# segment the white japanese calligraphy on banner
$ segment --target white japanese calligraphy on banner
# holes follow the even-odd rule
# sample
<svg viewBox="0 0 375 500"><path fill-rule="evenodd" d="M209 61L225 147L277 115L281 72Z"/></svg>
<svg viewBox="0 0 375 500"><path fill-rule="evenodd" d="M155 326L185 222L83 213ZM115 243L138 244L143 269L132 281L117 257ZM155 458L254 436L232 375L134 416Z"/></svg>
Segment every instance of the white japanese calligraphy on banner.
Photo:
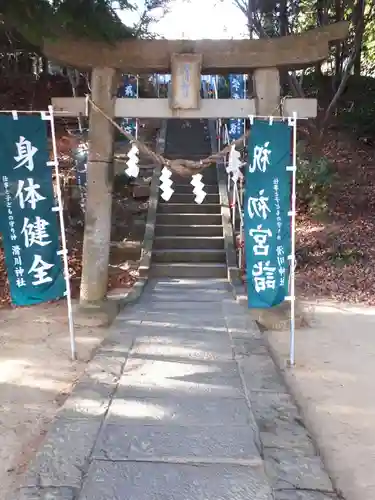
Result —
<svg viewBox="0 0 375 500"><path fill-rule="evenodd" d="M51 241L46 228L49 224L47 221L38 216L37 215L32 223L26 216L24 219L24 223L21 232L24 236L25 247L28 248L34 245L44 246L49 245Z"/></svg>
<svg viewBox="0 0 375 500"><path fill-rule="evenodd" d="M281 239L281 235L282 221L280 209L279 184L279 180L277 177L273 180L274 194L276 213L277 235L276 237L279 242ZM280 284L284 286L285 280L285 257L284 250L282 246L277 246L277 255L278 271L280 275Z"/></svg>
<svg viewBox="0 0 375 500"><path fill-rule="evenodd" d="M229 77L229 85L230 97L237 100L240 99L244 99L246 96L245 83L245 79L244 75L238 75L230 74ZM235 118L230 118L228 122L228 134L230 142L235 141L243 135L245 131L245 122L243 119Z"/></svg>
<svg viewBox="0 0 375 500"><path fill-rule="evenodd" d="M248 197L248 213L251 219L255 217L260 217L266 221L268 215L271 211L268 205L269 197L264 196L264 188L259 191L258 197Z"/></svg>
<svg viewBox="0 0 375 500"><path fill-rule="evenodd" d="M134 75L123 75L123 82L119 90L119 96L127 98L138 98L139 89L138 86L138 77ZM136 139L138 136L138 120L130 118L125 118L120 121L121 128L129 134L133 135ZM85 205L85 200L82 200L82 204Z"/></svg>
<svg viewBox="0 0 375 500"><path fill-rule="evenodd" d="M46 283L52 282L52 278L49 276L47 271L51 269L55 265L44 262L42 258L39 254L34 254L33 262L28 272L30 274L34 274L32 285L37 286Z"/></svg>
<svg viewBox="0 0 375 500"><path fill-rule="evenodd" d="M132 85L127 83L124 89L124 96L127 97L136 97L135 92Z"/></svg>
<svg viewBox="0 0 375 500"><path fill-rule="evenodd" d="M45 246L49 245L52 241L47 231L48 222L39 216L36 216L34 222L30 222L29 218L25 217L21 233L24 237L24 242L25 248L29 248L34 245ZM27 203L34 212L39 202L47 198L40 193L41 185L34 182L33 177L27 177L26 180L19 179L15 198L18 199L20 209L24 210ZM14 170L24 167L31 173L34 169L34 165L33 158L38 149L29 141L22 135L16 144L18 155L13 158L17 161ZM44 261L40 255L35 253L32 264L27 273L34 275L34 281L31 283L36 286L53 281L47 272L55 265ZM23 277L24 271L20 254L16 256L18 267L14 270L18 278L17 287L27 286ZM15 247L18 253L19 246Z"/></svg>
<svg viewBox="0 0 375 500"><path fill-rule="evenodd" d="M44 227L49 224L38 216L33 224L29 224L29 218L24 218L24 225L21 231L25 238L25 247L27 248L31 246L35 243L42 246L50 244L52 240L46 241L42 240L49 237ZM20 245L13 245L12 250L14 270L16 277L16 286L19 288L26 286L26 282L24 278L25 271L23 265ZM8 217L8 221L10 232L10 239L16 242L17 238L10 194L8 177L3 176L2 181L3 181ZM46 269L50 269L53 265L44 262L40 259L35 259L34 255L34 262L27 273L35 273L39 278L37 282L33 282L34 285L43 283L53 280L47 276L44 276L44 281L40 279L39 273L41 268ZM35 209L38 198L32 207ZM24 204L20 203L20 207L24 209ZM24 166L28 168L25 161Z"/></svg>
<svg viewBox="0 0 375 500"><path fill-rule="evenodd" d="M20 136L19 141L15 143L18 153L14 158L17 163L14 168L17 169L23 166L25 166L30 172L34 170L34 165L33 156L37 153L38 149L32 145L32 143L22 136Z"/></svg>
<svg viewBox="0 0 375 500"><path fill-rule="evenodd" d="M40 184L34 184L34 180L31 178L27 178L28 185L25 186L25 180L18 180L18 188L15 197L19 199L20 208L24 209L27 202L29 204L32 210L36 209L37 202L47 199L39 193L40 188Z"/></svg>
<svg viewBox="0 0 375 500"><path fill-rule="evenodd" d="M249 172L252 173L256 171L254 170L258 170L261 172L265 172L270 163L270 160L271 150L267 148L270 146L268 141L261 146L255 146L253 154L253 160L252 165L249 165Z"/></svg>
<svg viewBox="0 0 375 500"><path fill-rule="evenodd" d="M2 179L3 181L5 198L7 211L8 221L10 229L10 237L12 241L15 241L17 238L15 231L15 225L13 213L12 208L11 196L9 190L9 181L7 176L3 176Z"/></svg>
<svg viewBox="0 0 375 500"><path fill-rule="evenodd" d="M289 192L290 188L288 174L286 169L290 156L290 131L287 124L285 130L283 122L271 124L265 121L257 120L250 136L249 147L249 159L246 175L245 248L247 264L248 298L249 307L269 307L285 299L286 287L286 263L285 256L289 253L285 250L290 244L290 235L288 221ZM280 139L277 129L283 131Z"/></svg>

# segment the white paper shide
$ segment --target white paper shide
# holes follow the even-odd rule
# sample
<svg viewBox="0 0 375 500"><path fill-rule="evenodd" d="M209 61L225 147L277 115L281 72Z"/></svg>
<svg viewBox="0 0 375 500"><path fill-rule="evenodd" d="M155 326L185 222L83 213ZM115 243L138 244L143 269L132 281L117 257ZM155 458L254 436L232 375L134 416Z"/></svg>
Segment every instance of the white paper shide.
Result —
<svg viewBox="0 0 375 500"><path fill-rule="evenodd" d="M161 196L164 201L169 201L174 192L172 188L173 182L171 179L172 173L168 168L164 167L162 170L160 177L160 184Z"/></svg>
<svg viewBox="0 0 375 500"><path fill-rule="evenodd" d="M139 174L139 169L138 165L139 161L139 151L138 147L134 144L132 144L131 148L127 155L128 159L126 163L127 164L127 168L125 169L125 173L130 177L136 178Z"/></svg>
<svg viewBox="0 0 375 500"><path fill-rule="evenodd" d="M194 198L195 203L200 204L203 202L205 198L207 193L204 190L204 184L202 181L203 176L200 173L193 175L191 180L190 183L193 187L193 192L195 196L195 200Z"/></svg>

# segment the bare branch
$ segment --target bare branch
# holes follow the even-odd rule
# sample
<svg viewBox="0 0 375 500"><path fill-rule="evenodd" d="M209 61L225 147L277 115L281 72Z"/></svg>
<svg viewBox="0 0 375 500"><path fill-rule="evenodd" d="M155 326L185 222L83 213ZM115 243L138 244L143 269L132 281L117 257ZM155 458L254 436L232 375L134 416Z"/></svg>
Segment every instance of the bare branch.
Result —
<svg viewBox="0 0 375 500"><path fill-rule="evenodd" d="M365 0L358 0L355 10L358 17L357 30L355 31L353 48L339 86L334 96L327 109L324 117L322 122L321 135L323 134L325 126L329 119L330 115L335 108L345 88L345 86L349 77L356 58L357 53L360 49L361 41L361 35L362 29L360 29L364 22L364 18Z"/></svg>

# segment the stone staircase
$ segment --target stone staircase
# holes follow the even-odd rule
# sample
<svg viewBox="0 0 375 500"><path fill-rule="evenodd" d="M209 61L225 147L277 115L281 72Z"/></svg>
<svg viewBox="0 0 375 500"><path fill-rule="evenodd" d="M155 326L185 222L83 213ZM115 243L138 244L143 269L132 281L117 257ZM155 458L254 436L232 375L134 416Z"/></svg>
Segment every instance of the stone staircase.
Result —
<svg viewBox="0 0 375 500"><path fill-rule="evenodd" d="M214 165L204 170L202 179L207 195L203 203L199 205L194 202L193 188L190 183L191 178L182 178L174 174L172 178L174 193L167 203L160 198L157 211L155 234L153 249L151 273L151 277L190 278L226 278L226 263L219 192L216 169ZM207 121L201 120L170 120L167 125L165 156L171 159L176 158L199 159L206 157L211 153L211 144Z"/></svg>

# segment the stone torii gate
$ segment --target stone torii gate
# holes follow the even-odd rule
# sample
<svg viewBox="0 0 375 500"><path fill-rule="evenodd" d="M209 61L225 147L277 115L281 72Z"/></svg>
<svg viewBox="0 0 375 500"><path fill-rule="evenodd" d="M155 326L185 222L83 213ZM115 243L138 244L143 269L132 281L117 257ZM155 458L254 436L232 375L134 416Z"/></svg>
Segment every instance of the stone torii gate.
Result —
<svg viewBox="0 0 375 500"><path fill-rule="evenodd" d="M314 118L317 113L317 99L303 99L287 98L281 101L279 69L300 69L315 64L328 58L330 44L346 38L348 31L348 23L342 22L309 31L303 34L269 39L245 40L126 40L113 45L97 42L67 38L44 42L44 54L51 60L83 70L92 70L92 99L109 118L178 118L189 119L246 118L250 115L272 116L291 116L296 111L299 118ZM107 290L112 196L114 128L107 118L93 108L86 110L86 98L54 98L52 102L58 115L80 116L89 113L89 153L87 183L86 227L83 254L83 266L80 304L99 304L105 299ZM120 72L136 74L149 73L172 73L172 99L128 99L115 97ZM255 99L240 99L200 100L200 75L205 74L247 73L252 71L255 94Z"/></svg>

